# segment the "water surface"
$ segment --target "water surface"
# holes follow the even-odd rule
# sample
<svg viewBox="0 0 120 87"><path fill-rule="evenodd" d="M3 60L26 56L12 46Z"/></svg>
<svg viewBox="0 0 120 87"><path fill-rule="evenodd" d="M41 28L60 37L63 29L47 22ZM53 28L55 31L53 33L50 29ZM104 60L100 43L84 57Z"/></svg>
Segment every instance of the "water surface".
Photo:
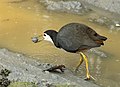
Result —
<svg viewBox="0 0 120 87"><path fill-rule="evenodd" d="M33 57L39 59L39 61L57 64L65 64L69 69L74 70L79 61L79 55L77 54L69 53L64 51L60 49L55 48L51 43L44 41L40 43L36 43L36 44L31 41L31 37L34 36L42 34L45 30L50 29L54 29L58 31L62 26L68 23L73 22L77 22L85 24L89 26L99 33L108 37L108 39L105 43L105 46L104 46L100 48L99 49L106 53L108 57L103 57L93 54L88 54L89 58L90 70L91 74L97 79L95 83L104 87L119 87L120 83L120 67L119 69L120 63L120 52L119 54L120 46L119 47L120 43L119 36L120 38L120 32L116 31L110 32L110 30L103 26L100 26L96 24L90 23L88 20L89 17L96 15L96 13L92 13L82 16L70 14L47 11L41 4L36 1L38 0L23 0L23 2L16 3L9 3L12 1L16 1L14 0L0 0L0 47L1 47L7 48L13 51L22 53ZM78 75L80 78L84 78L85 74L84 64L82 64L82 65L79 72L78 71Z"/></svg>

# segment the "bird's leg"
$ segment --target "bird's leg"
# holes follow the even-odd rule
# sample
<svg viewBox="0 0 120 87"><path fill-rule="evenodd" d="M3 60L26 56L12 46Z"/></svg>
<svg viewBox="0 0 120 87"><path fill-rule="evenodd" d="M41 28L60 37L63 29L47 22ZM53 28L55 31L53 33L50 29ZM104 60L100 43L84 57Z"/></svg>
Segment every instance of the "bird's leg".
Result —
<svg viewBox="0 0 120 87"><path fill-rule="evenodd" d="M86 74L87 78L85 79L90 79L90 75L88 67L88 60L86 56L86 55L81 52L80 53L84 60L86 65L86 71L87 73Z"/></svg>
<svg viewBox="0 0 120 87"><path fill-rule="evenodd" d="M80 53L84 60L86 64L86 73L87 71L86 76L88 77L84 80L90 80L90 76L94 81L95 79L90 75L88 67L88 61L87 57L84 53L80 52Z"/></svg>
<svg viewBox="0 0 120 87"><path fill-rule="evenodd" d="M83 62L83 57L80 57L80 61L75 70L76 71L78 71L78 69Z"/></svg>

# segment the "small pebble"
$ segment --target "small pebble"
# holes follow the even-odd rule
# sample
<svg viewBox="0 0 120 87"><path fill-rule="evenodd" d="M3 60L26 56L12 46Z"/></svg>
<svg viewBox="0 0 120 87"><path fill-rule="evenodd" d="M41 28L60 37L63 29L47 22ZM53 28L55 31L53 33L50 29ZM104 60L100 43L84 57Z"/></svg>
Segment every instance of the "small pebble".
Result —
<svg viewBox="0 0 120 87"><path fill-rule="evenodd" d="M47 71L43 71L47 74L51 73L48 71Z"/></svg>
<svg viewBox="0 0 120 87"><path fill-rule="evenodd" d="M18 58L19 57L23 56L21 54L17 54Z"/></svg>
<svg viewBox="0 0 120 87"><path fill-rule="evenodd" d="M38 66L41 66L43 64L38 64Z"/></svg>
<svg viewBox="0 0 120 87"><path fill-rule="evenodd" d="M42 78L41 82L47 82L47 80L43 79Z"/></svg>
<svg viewBox="0 0 120 87"><path fill-rule="evenodd" d="M116 27L120 27L120 23L119 25L117 22Z"/></svg>

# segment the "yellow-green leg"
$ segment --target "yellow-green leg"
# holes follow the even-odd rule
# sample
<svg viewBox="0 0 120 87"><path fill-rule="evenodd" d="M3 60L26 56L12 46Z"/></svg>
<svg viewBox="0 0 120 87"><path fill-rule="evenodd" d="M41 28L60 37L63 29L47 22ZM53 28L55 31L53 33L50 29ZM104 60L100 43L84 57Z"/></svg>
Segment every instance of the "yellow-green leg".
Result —
<svg viewBox="0 0 120 87"><path fill-rule="evenodd" d="M80 52L81 55L85 62L86 66L86 76L87 76L86 80L89 80L90 78L91 77L94 81L95 79L90 75L88 67L88 61L87 57L84 53Z"/></svg>
<svg viewBox="0 0 120 87"><path fill-rule="evenodd" d="M83 57L80 57L80 61L78 65L77 66L75 71L78 71L78 69L83 62Z"/></svg>
<svg viewBox="0 0 120 87"><path fill-rule="evenodd" d="M86 71L87 73L86 74L87 78L85 78L89 80L90 79L90 75L88 67L88 60L86 55L81 52L80 53L84 60L86 65Z"/></svg>

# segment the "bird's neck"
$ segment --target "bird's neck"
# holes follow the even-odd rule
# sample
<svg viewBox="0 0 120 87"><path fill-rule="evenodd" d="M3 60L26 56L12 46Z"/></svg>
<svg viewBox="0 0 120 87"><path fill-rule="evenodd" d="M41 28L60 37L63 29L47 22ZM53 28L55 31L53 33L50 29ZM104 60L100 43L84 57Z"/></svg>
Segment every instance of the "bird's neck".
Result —
<svg viewBox="0 0 120 87"><path fill-rule="evenodd" d="M51 36L51 38L53 42L56 47L60 48L60 47L57 41L57 36L58 32L53 32Z"/></svg>

